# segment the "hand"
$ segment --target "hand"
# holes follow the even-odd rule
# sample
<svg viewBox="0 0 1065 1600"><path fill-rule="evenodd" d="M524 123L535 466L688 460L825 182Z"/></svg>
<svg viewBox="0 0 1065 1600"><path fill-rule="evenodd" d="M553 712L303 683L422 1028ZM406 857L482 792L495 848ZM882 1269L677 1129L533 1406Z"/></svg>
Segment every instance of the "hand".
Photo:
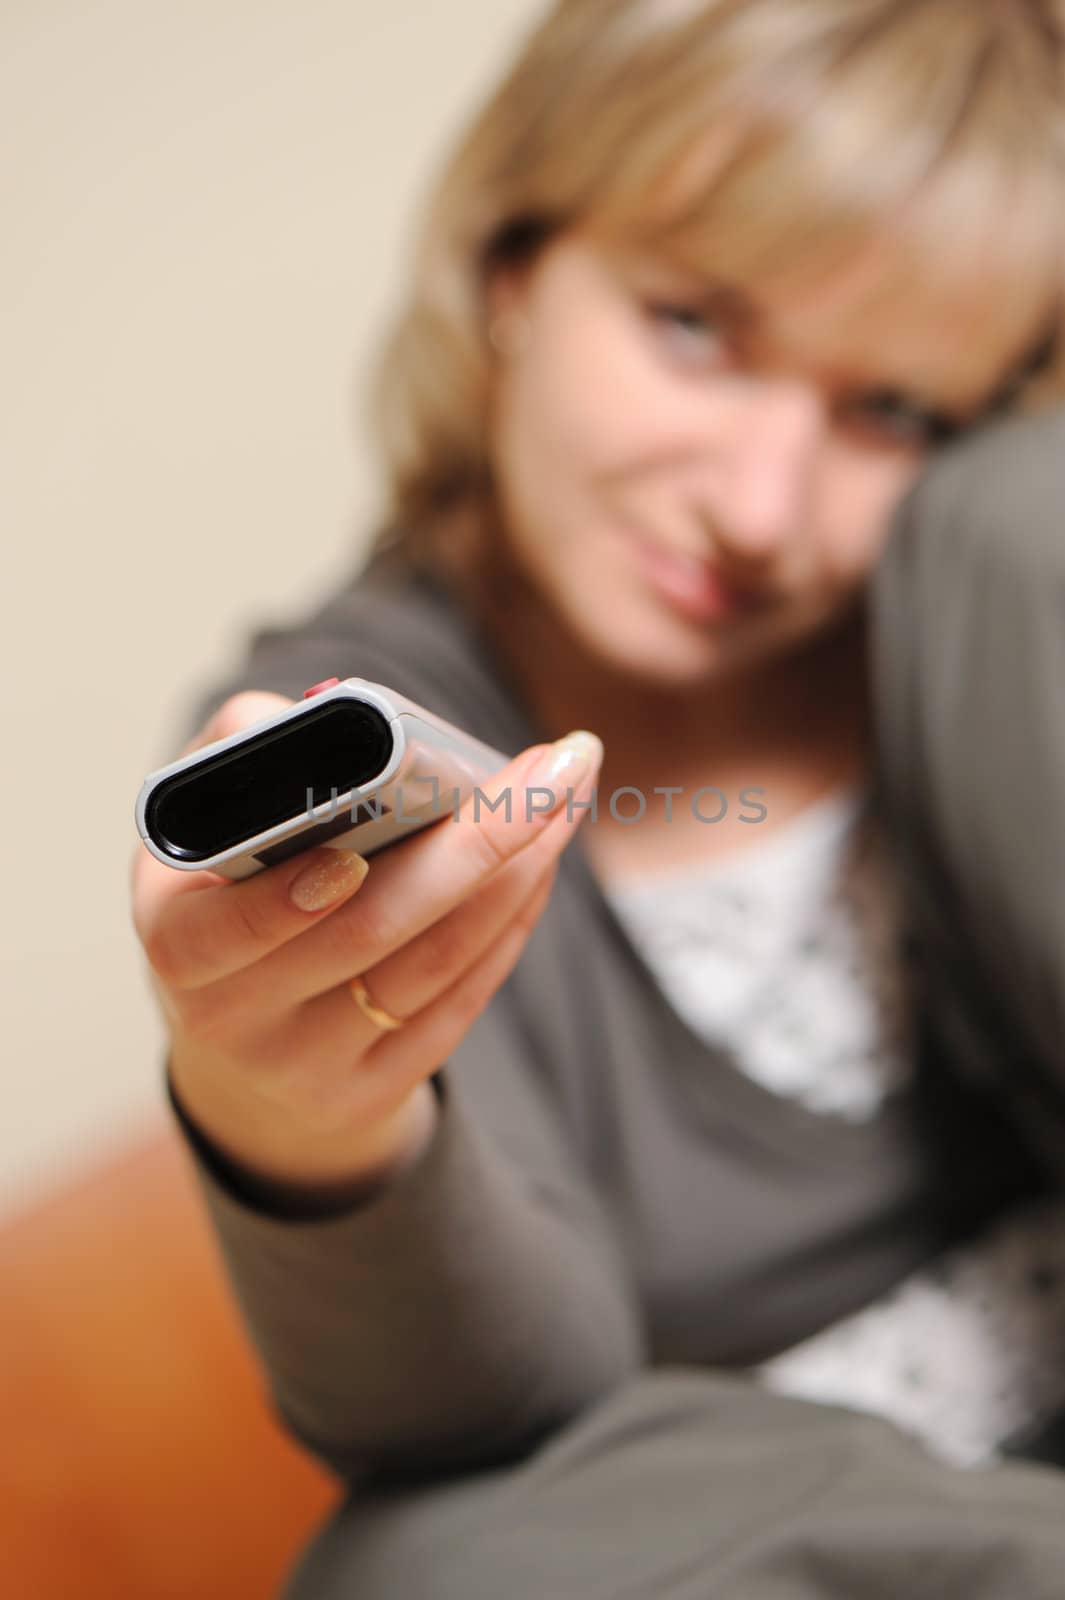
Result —
<svg viewBox="0 0 1065 1600"><path fill-rule="evenodd" d="M560 856L586 814L565 803L589 800L603 749L594 736L526 749L481 788L491 802L510 790L510 817L469 796L455 820L449 815L368 860L330 846L317 848L234 883L209 872L176 873L138 845L132 868L132 915L171 1041L170 1074L181 1104L225 1156L255 1178L296 1192L344 1190L393 1167L430 1128L431 1077L453 1051L512 970L547 903ZM227 700L183 753L235 732L293 703L275 695L244 693ZM359 1009L348 986L362 975L376 1004L405 1020L402 1028L384 1032ZM550 814L529 811L545 802L544 792L525 797L536 785L551 791L558 803ZM572 762L552 776L541 769L569 749Z"/></svg>

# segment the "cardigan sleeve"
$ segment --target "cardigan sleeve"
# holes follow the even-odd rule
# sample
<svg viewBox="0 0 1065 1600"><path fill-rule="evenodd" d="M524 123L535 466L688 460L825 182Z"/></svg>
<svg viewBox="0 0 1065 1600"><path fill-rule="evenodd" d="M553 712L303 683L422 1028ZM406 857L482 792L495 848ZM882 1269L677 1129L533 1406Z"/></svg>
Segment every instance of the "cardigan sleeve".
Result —
<svg viewBox="0 0 1065 1600"><path fill-rule="evenodd" d="M519 1050L506 1038L495 1009L484 1012L458 1053L434 1077L440 1117L431 1142L411 1168L339 1214L304 1219L272 1215L268 1206L248 1201L175 1105L209 1216L244 1320L282 1424L341 1478L435 1475L513 1460L643 1365L642 1323L620 1252L604 1215L525 1075ZM489 1076L495 1079L487 1105L479 1090Z"/></svg>

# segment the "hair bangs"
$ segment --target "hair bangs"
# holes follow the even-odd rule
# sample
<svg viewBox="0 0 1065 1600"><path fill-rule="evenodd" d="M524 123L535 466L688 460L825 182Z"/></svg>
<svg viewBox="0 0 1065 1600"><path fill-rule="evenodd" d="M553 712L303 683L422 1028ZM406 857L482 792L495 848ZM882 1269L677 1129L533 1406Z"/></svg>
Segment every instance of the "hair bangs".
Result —
<svg viewBox="0 0 1065 1600"><path fill-rule="evenodd" d="M885 51L882 28L859 39L840 29L830 50L824 39L758 57L759 75L735 78L730 95L717 94L712 128L698 121L698 76L687 85L692 104L683 104L684 81L665 81L670 110L658 114L659 140L639 164L624 165L602 186L594 207L602 230L666 252L686 267L762 284L799 285L830 272L874 242L894 235L899 271L945 276L991 255L1008 272L1027 267L1030 276L1061 271L1062 143L1047 142L1047 108L1033 109L1017 78L1017 61L990 34L970 33L968 51L957 51L958 35L944 32L938 8L893 8L896 49ZM925 35L933 17L939 21L939 40L954 47L946 60Z"/></svg>

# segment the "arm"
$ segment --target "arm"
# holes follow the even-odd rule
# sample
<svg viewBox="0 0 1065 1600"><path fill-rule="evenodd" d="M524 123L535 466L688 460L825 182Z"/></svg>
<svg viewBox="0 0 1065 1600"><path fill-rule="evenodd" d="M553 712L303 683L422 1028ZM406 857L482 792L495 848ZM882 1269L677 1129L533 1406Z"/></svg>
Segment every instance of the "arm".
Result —
<svg viewBox="0 0 1065 1600"><path fill-rule="evenodd" d="M410 1151L356 1194L304 1205L243 1178L180 1105L180 1080L172 1099L250 1333L281 1417L304 1443L343 1477L445 1472L515 1457L613 1386L643 1362L643 1322L609 1218L587 1180L517 1013L503 988L433 1078L435 1124ZM260 633L237 681L215 688L196 710L193 725L238 687L254 686L296 696L317 675L356 673L381 680L431 704L438 676L441 712L463 722L466 703L477 703L463 674L467 658L438 616L406 613L400 596L386 624L381 621L387 599L375 594L340 617L323 612L288 634Z"/></svg>
<svg viewBox="0 0 1065 1600"><path fill-rule="evenodd" d="M184 1123L198 1177L250 1335L260 1355L280 1417L302 1442L340 1475L442 1472L514 1458L642 1364L642 1332L622 1261L597 1201L584 1183L494 1004L477 1021L460 1050L433 1080L440 1109L431 1140L412 1164L340 1213L302 1220L272 1215L268 1205L247 1199Z"/></svg>
<svg viewBox="0 0 1065 1600"><path fill-rule="evenodd" d="M1065 1161L1065 795L1065 412L997 424L972 436L934 462L898 515L871 586L871 647L882 790L918 940L918 973L930 1011L956 1046L957 1059L1000 1085L1060 1180Z"/></svg>

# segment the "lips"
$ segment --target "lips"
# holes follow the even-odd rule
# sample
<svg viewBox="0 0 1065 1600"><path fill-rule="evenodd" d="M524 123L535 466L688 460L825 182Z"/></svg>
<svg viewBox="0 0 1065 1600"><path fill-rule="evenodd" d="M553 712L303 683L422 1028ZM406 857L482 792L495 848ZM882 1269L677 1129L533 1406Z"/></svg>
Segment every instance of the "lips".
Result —
<svg viewBox="0 0 1065 1600"><path fill-rule="evenodd" d="M638 546L641 564L646 577L658 594L687 616L699 621L719 620L751 612L766 605L770 597L766 591L741 586L725 576L713 563L670 550L643 537Z"/></svg>
<svg viewBox="0 0 1065 1600"><path fill-rule="evenodd" d="M705 559L688 556L672 551L664 551L665 555L682 569L688 572L693 582L702 581L717 587L722 593L739 604L750 606L765 602L768 597L766 591L743 584L726 574L719 566Z"/></svg>

